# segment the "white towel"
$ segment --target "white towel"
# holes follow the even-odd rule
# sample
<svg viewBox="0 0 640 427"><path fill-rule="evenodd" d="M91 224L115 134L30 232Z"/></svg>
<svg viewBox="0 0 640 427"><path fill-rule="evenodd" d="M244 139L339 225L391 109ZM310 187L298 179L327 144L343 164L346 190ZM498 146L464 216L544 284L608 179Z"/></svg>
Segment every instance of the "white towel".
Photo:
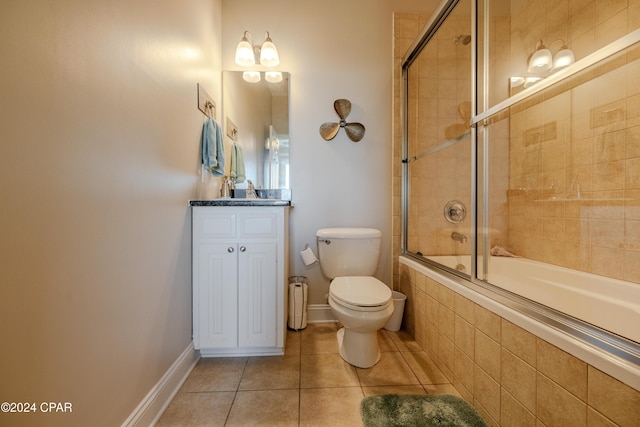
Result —
<svg viewBox="0 0 640 427"><path fill-rule="evenodd" d="M220 127L213 118L207 118L204 124L201 140L202 148L202 163L205 169L211 172L213 176L224 176L224 166L225 162L223 141L222 134Z"/></svg>
<svg viewBox="0 0 640 427"><path fill-rule="evenodd" d="M520 256L516 255L503 247L497 245L490 249L490 254L494 256L511 257L519 258Z"/></svg>

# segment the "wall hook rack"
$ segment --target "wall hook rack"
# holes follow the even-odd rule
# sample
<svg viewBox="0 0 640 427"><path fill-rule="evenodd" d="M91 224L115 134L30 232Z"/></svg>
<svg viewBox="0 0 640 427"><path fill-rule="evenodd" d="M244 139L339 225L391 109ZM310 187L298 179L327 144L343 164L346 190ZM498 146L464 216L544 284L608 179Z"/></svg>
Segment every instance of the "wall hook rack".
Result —
<svg viewBox="0 0 640 427"><path fill-rule="evenodd" d="M198 82L197 86L198 94L198 100L197 98L198 105L198 109L204 113L207 117L211 118L216 119L216 106L215 102L212 98L202 87Z"/></svg>

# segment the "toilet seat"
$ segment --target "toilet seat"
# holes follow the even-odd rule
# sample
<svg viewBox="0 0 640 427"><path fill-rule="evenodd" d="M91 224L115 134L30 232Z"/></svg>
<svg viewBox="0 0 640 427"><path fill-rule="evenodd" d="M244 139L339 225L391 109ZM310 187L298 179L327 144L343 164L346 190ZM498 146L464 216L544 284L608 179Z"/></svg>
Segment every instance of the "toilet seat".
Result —
<svg viewBox="0 0 640 427"><path fill-rule="evenodd" d="M336 278L330 283L329 293L334 302L351 309L361 311L376 311L383 310L392 303L392 292L384 283L372 276L345 276Z"/></svg>

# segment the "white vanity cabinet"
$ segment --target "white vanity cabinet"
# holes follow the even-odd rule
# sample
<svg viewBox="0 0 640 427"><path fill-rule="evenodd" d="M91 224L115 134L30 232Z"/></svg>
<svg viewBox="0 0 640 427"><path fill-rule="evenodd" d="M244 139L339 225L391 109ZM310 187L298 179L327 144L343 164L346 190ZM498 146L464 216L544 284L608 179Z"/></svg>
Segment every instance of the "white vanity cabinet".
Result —
<svg viewBox="0 0 640 427"><path fill-rule="evenodd" d="M247 206L193 206L192 211L193 224L192 249L193 269L192 273L193 293L193 339L195 348L200 350L202 356L278 355L284 353L286 326L286 312L288 257L288 219L289 207Z"/></svg>

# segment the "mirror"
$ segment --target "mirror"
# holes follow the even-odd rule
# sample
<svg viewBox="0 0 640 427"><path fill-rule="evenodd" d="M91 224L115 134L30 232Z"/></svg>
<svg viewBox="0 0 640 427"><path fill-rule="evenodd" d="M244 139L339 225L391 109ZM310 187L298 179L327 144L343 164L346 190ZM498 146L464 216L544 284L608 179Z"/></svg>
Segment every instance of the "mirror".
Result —
<svg viewBox="0 0 640 427"><path fill-rule="evenodd" d="M243 80L243 71L223 71L222 85L223 91L222 125L225 136L225 144L239 144L244 155L246 181L236 184L236 188L246 188L247 180L251 180L256 188L275 189L290 189L289 174L289 73L282 72L282 80L274 83L265 80L265 73L261 72L260 81L253 83Z"/></svg>

